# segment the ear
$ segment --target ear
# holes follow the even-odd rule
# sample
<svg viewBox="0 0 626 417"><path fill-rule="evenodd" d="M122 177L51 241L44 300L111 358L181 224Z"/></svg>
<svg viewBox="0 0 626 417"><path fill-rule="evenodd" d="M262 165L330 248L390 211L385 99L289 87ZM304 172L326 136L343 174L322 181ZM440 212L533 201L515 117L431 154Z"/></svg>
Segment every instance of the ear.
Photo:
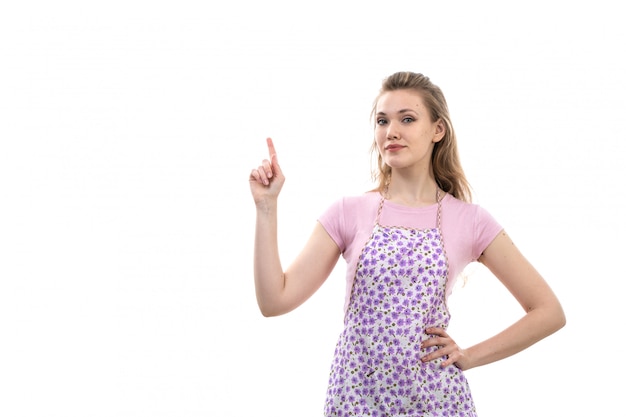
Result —
<svg viewBox="0 0 626 417"><path fill-rule="evenodd" d="M433 138L433 142L436 143L442 140L446 132L446 127L444 121L440 118L435 124L435 133Z"/></svg>

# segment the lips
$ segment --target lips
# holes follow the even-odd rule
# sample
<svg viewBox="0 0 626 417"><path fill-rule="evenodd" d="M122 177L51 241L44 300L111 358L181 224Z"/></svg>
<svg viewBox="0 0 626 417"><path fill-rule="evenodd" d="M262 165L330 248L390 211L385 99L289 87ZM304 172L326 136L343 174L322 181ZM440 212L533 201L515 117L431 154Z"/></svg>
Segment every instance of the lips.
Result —
<svg viewBox="0 0 626 417"><path fill-rule="evenodd" d="M385 148L385 149L389 151L396 151L401 149L405 147L404 146L398 145L390 145Z"/></svg>

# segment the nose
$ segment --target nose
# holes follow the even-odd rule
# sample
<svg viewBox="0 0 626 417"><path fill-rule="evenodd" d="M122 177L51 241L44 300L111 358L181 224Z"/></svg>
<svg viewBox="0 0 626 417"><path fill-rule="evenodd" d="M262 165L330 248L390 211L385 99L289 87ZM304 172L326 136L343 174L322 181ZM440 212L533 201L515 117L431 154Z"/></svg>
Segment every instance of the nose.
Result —
<svg viewBox="0 0 626 417"><path fill-rule="evenodd" d="M389 121L387 127L387 139L393 140L399 138L399 135L397 125L394 121Z"/></svg>

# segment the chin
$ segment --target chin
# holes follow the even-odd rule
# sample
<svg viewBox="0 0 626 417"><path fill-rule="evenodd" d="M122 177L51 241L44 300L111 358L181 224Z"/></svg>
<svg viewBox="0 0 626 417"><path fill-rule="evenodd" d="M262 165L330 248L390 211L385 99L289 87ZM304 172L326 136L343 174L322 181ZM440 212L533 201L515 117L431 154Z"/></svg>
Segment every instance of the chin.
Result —
<svg viewBox="0 0 626 417"><path fill-rule="evenodd" d="M391 168L394 169L401 169L409 167L409 164L405 163L404 162L392 159L392 160L385 161L385 164Z"/></svg>

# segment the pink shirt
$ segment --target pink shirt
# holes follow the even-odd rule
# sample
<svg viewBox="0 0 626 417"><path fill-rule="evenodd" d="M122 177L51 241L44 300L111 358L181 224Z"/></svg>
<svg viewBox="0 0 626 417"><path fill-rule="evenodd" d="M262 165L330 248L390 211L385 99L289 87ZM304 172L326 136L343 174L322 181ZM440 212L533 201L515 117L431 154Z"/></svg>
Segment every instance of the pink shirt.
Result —
<svg viewBox="0 0 626 417"><path fill-rule="evenodd" d="M446 193L441 202L441 224L444 246L448 259L449 273L446 288L446 299L450 294L458 276L470 262L476 261L502 229L496 220L484 209L478 205L461 201ZM322 214L318 220L338 246L347 264L346 281L346 289L344 311L347 310L359 257L374 228L381 197L378 192L369 192L358 196L345 197L336 201ZM379 222L382 226L398 226L421 229L437 227L437 204L425 207L409 207L385 201Z"/></svg>

